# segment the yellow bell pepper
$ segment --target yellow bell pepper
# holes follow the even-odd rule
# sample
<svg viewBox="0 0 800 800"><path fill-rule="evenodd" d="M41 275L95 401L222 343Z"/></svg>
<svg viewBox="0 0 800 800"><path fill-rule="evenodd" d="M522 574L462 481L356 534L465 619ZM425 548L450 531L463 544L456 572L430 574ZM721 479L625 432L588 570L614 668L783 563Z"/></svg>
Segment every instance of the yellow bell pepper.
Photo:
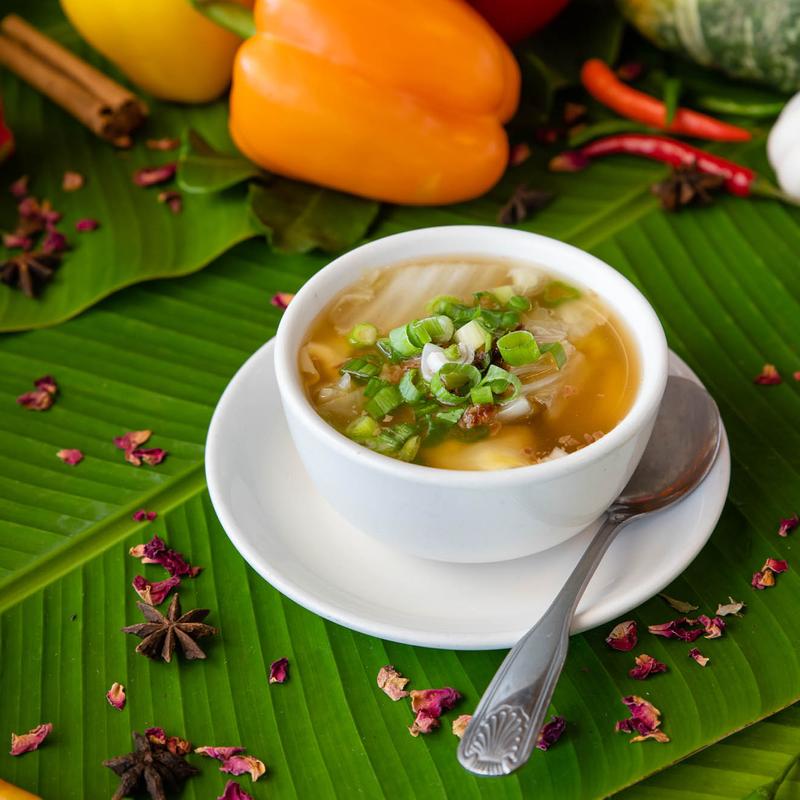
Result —
<svg viewBox="0 0 800 800"><path fill-rule="evenodd" d="M233 59L241 40L238 36L221 28L193 8L188 0L61 0L61 5L68 18L84 39L118 67L135 84L159 99L191 103L201 103L213 100L223 92L230 81ZM253 0L235 0L238 4L250 6Z"/></svg>
<svg viewBox="0 0 800 800"><path fill-rule="evenodd" d="M507 165L508 144L503 125L518 106L519 68L504 42L468 4L458 0L255 0L255 34L242 45L236 57L230 103L230 131L239 149L258 165L279 174L376 199L406 204L439 204L465 200L482 194L498 180Z"/></svg>
<svg viewBox="0 0 800 800"><path fill-rule="evenodd" d="M41 800L38 795L34 795L22 789L0 779L0 800Z"/></svg>

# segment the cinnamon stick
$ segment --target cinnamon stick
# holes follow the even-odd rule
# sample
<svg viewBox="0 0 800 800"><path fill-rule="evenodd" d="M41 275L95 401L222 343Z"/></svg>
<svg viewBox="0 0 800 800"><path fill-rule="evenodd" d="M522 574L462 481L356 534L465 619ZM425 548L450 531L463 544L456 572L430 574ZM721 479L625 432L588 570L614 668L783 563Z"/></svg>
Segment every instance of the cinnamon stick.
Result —
<svg viewBox="0 0 800 800"><path fill-rule="evenodd" d="M130 133L143 122L147 114L147 107L137 96L14 14L9 14L0 21L0 62L21 78L62 107L100 137L120 145L130 144Z"/></svg>

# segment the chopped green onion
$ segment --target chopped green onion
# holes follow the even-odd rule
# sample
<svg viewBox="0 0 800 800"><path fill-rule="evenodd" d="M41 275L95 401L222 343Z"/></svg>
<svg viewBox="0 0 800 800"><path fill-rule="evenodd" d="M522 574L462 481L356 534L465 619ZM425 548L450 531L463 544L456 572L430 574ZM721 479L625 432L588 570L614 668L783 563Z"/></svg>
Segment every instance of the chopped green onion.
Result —
<svg viewBox="0 0 800 800"><path fill-rule="evenodd" d="M519 313L515 311L504 311L481 308L479 311L478 318L484 326L494 333L503 330L512 330L519 324Z"/></svg>
<svg viewBox="0 0 800 800"><path fill-rule="evenodd" d="M442 410L436 413L434 416L437 422L443 423L449 426L457 424L465 412L465 408L451 408L453 409Z"/></svg>
<svg viewBox="0 0 800 800"><path fill-rule="evenodd" d="M420 447L422 439L419 435L414 435L405 442L397 454L397 458L406 462L410 462L415 459Z"/></svg>
<svg viewBox="0 0 800 800"><path fill-rule="evenodd" d="M382 388L390 385L388 381L375 377L369 379L364 389L364 393L365 397L369 398L373 397Z"/></svg>
<svg viewBox="0 0 800 800"><path fill-rule="evenodd" d="M437 344L444 344L448 342L452 339L455 328L452 320L447 315L436 315L412 322L410 333L412 339L419 329L424 329L428 337L422 344L432 341Z"/></svg>
<svg viewBox="0 0 800 800"><path fill-rule="evenodd" d="M495 402L505 405L516 399L521 389L521 381L516 375L494 364L489 367L481 382L480 386L489 386L495 398Z"/></svg>
<svg viewBox="0 0 800 800"><path fill-rule="evenodd" d="M509 285L497 287L490 290L491 293L500 305L504 306L508 305L511 299L515 294L513 286Z"/></svg>
<svg viewBox="0 0 800 800"><path fill-rule="evenodd" d="M480 372L472 365L448 362L433 376L430 384L431 390L438 401L447 406L456 406L467 402L467 394L470 389L480 383L481 377ZM463 394L457 394L452 390L467 389Z"/></svg>
<svg viewBox="0 0 800 800"><path fill-rule="evenodd" d="M422 346L418 346L411 337L408 324L392 329L389 333L389 340L393 351L403 357L408 357L416 355L421 352Z"/></svg>
<svg viewBox="0 0 800 800"><path fill-rule="evenodd" d="M416 432L416 427L407 423L403 423L390 427L380 429L376 436L366 442L369 447L374 450L383 454L390 455L398 452L408 440L414 436Z"/></svg>
<svg viewBox="0 0 800 800"><path fill-rule="evenodd" d="M491 386L485 385L480 385L470 390L470 396L471 402L476 405L486 404L490 404L494 402L494 399Z"/></svg>
<svg viewBox="0 0 800 800"><path fill-rule="evenodd" d="M490 350L492 346L492 337L488 330L477 320L473 319L465 325L457 330L455 334L456 341L470 347L473 351L477 351L481 349Z"/></svg>
<svg viewBox="0 0 800 800"><path fill-rule="evenodd" d="M367 413L375 419L381 419L403 403L403 399L397 386L389 384L382 387L368 401L365 406Z"/></svg>
<svg viewBox="0 0 800 800"><path fill-rule="evenodd" d="M497 347L503 360L512 366L520 366L536 362L540 356L540 350L533 335L528 331L522 330L509 333L499 338L497 342Z"/></svg>
<svg viewBox="0 0 800 800"><path fill-rule="evenodd" d="M387 360L391 362L396 362L400 357L394 352L388 337L377 339L376 345L382 356Z"/></svg>
<svg viewBox="0 0 800 800"><path fill-rule="evenodd" d="M454 306L461 306L462 302L461 298L447 295L441 295L443 296L438 296L429 302L427 308L432 314L446 314L450 316L447 312L447 309Z"/></svg>
<svg viewBox="0 0 800 800"><path fill-rule="evenodd" d="M540 350L543 355L549 353L553 358L559 370L563 368L567 360L566 352L561 342L554 342L540 345Z"/></svg>
<svg viewBox="0 0 800 800"><path fill-rule="evenodd" d="M497 299L493 292L489 291L480 291L473 293L474 300L477 305L483 308L497 308L499 304Z"/></svg>
<svg viewBox="0 0 800 800"><path fill-rule="evenodd" d="M364 441L376 435L379 429L378 422L367 415L362 415L351 422L347 427L345 432L348 437L357 441Z"/></svg>
<svg viewBox="0 0 800 800"><path fill-rule="evenodd" d="M399 390L405 402L412 404L421 400L424 396L424 390L418 386L417 379L419 374L419 370L415 368L405 372L399 384Z"/></svg>
<svg viewBox="0 0 800 800"><path fill-rule="evenodd" d="M444 355L449 361L453 361L457 360L461 358L461 352L460 347L458 343L455 343L444 349Z"/></svg>
<svg viewBox="0 0 800 800"><path fill-rule="evenodd" d="M559 306L564 303L581 297L581 292L576 288L561 281L551 281L544 289L540 297L540 301L542 305L548 308L553 308Z"/></svg>
<svg viewBox="0 0 800 800"><path fill-rule="evenodd" d="M421 349L426 344L432 341L432 336L425 326L422 320L415 320L407 325L407 330L408 336L412 343Z"/></svg>
<svg viewBox="0 0 800 800"><path fill-rule="evenodd" d="M382 368L372 359L368 357L358 357L349 360L342 364L339 370L341 374L348 374L355 378L363 380L367 380L378 375Z"/></svg>
<svg viewBox="0 0 800 800"><path fill-rule="evenodd" d="M348 335L348 342L352 345L358 347L366 347L375 345L378 337L378 329L373 325L369 323L361 323L354 326Z"/></svg>
<svg viewBox="0 0 800 800"><path fill-rule="evenodd" d="M528 298L520 295L512 295L506 304L509 309L522 312L530 310L532 304Z"/></svg>

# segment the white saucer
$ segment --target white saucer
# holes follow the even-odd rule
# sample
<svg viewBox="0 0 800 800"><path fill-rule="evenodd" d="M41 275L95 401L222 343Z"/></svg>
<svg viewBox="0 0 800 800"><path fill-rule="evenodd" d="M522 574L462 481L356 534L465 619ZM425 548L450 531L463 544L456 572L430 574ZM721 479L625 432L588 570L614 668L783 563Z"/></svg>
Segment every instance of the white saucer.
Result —
<svg viewBox="0 0 800 800"><path fill-rule="evenodd" d="M225 531L245 560L274 587L304 607L328 619L367 634L409 644L454 649L509 648L539 618L566 578L592 535L594 527L549 551L513 561L488 564L460 564L429 561L408 556L382 545L344 521L314 490L294 449L282 411L275 380L272 342L266 343L242 366L223 393L211 421L206 446L206 473L211 499ZM725 503L730 475L730 456L726 438L715 467L699 489L675 507L627 527L614 542L580 602L573 626L574 633L614 620L661 590L687 567L710 537ZM695 378L681 360L671 353L671 372Z"/></svg>

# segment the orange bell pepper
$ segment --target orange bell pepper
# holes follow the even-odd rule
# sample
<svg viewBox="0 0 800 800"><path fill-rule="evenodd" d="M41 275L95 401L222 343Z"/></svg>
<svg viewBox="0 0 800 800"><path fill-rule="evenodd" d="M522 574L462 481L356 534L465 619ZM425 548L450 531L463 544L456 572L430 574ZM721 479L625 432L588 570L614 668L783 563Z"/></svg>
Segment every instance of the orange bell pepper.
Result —
<svg viewBox="0 0 800 800"><path fill-rule="evenodd" d="M255 0L255 34L242 45L236 57L230 103L230 131L237 146L249 158L269 171L363 196L402 204L440 204L465 200L482 194L498 180L507 164L508 144L503 125L517 109L520 79L518 65L502 40L469 5L459 0Z"/></svg>

